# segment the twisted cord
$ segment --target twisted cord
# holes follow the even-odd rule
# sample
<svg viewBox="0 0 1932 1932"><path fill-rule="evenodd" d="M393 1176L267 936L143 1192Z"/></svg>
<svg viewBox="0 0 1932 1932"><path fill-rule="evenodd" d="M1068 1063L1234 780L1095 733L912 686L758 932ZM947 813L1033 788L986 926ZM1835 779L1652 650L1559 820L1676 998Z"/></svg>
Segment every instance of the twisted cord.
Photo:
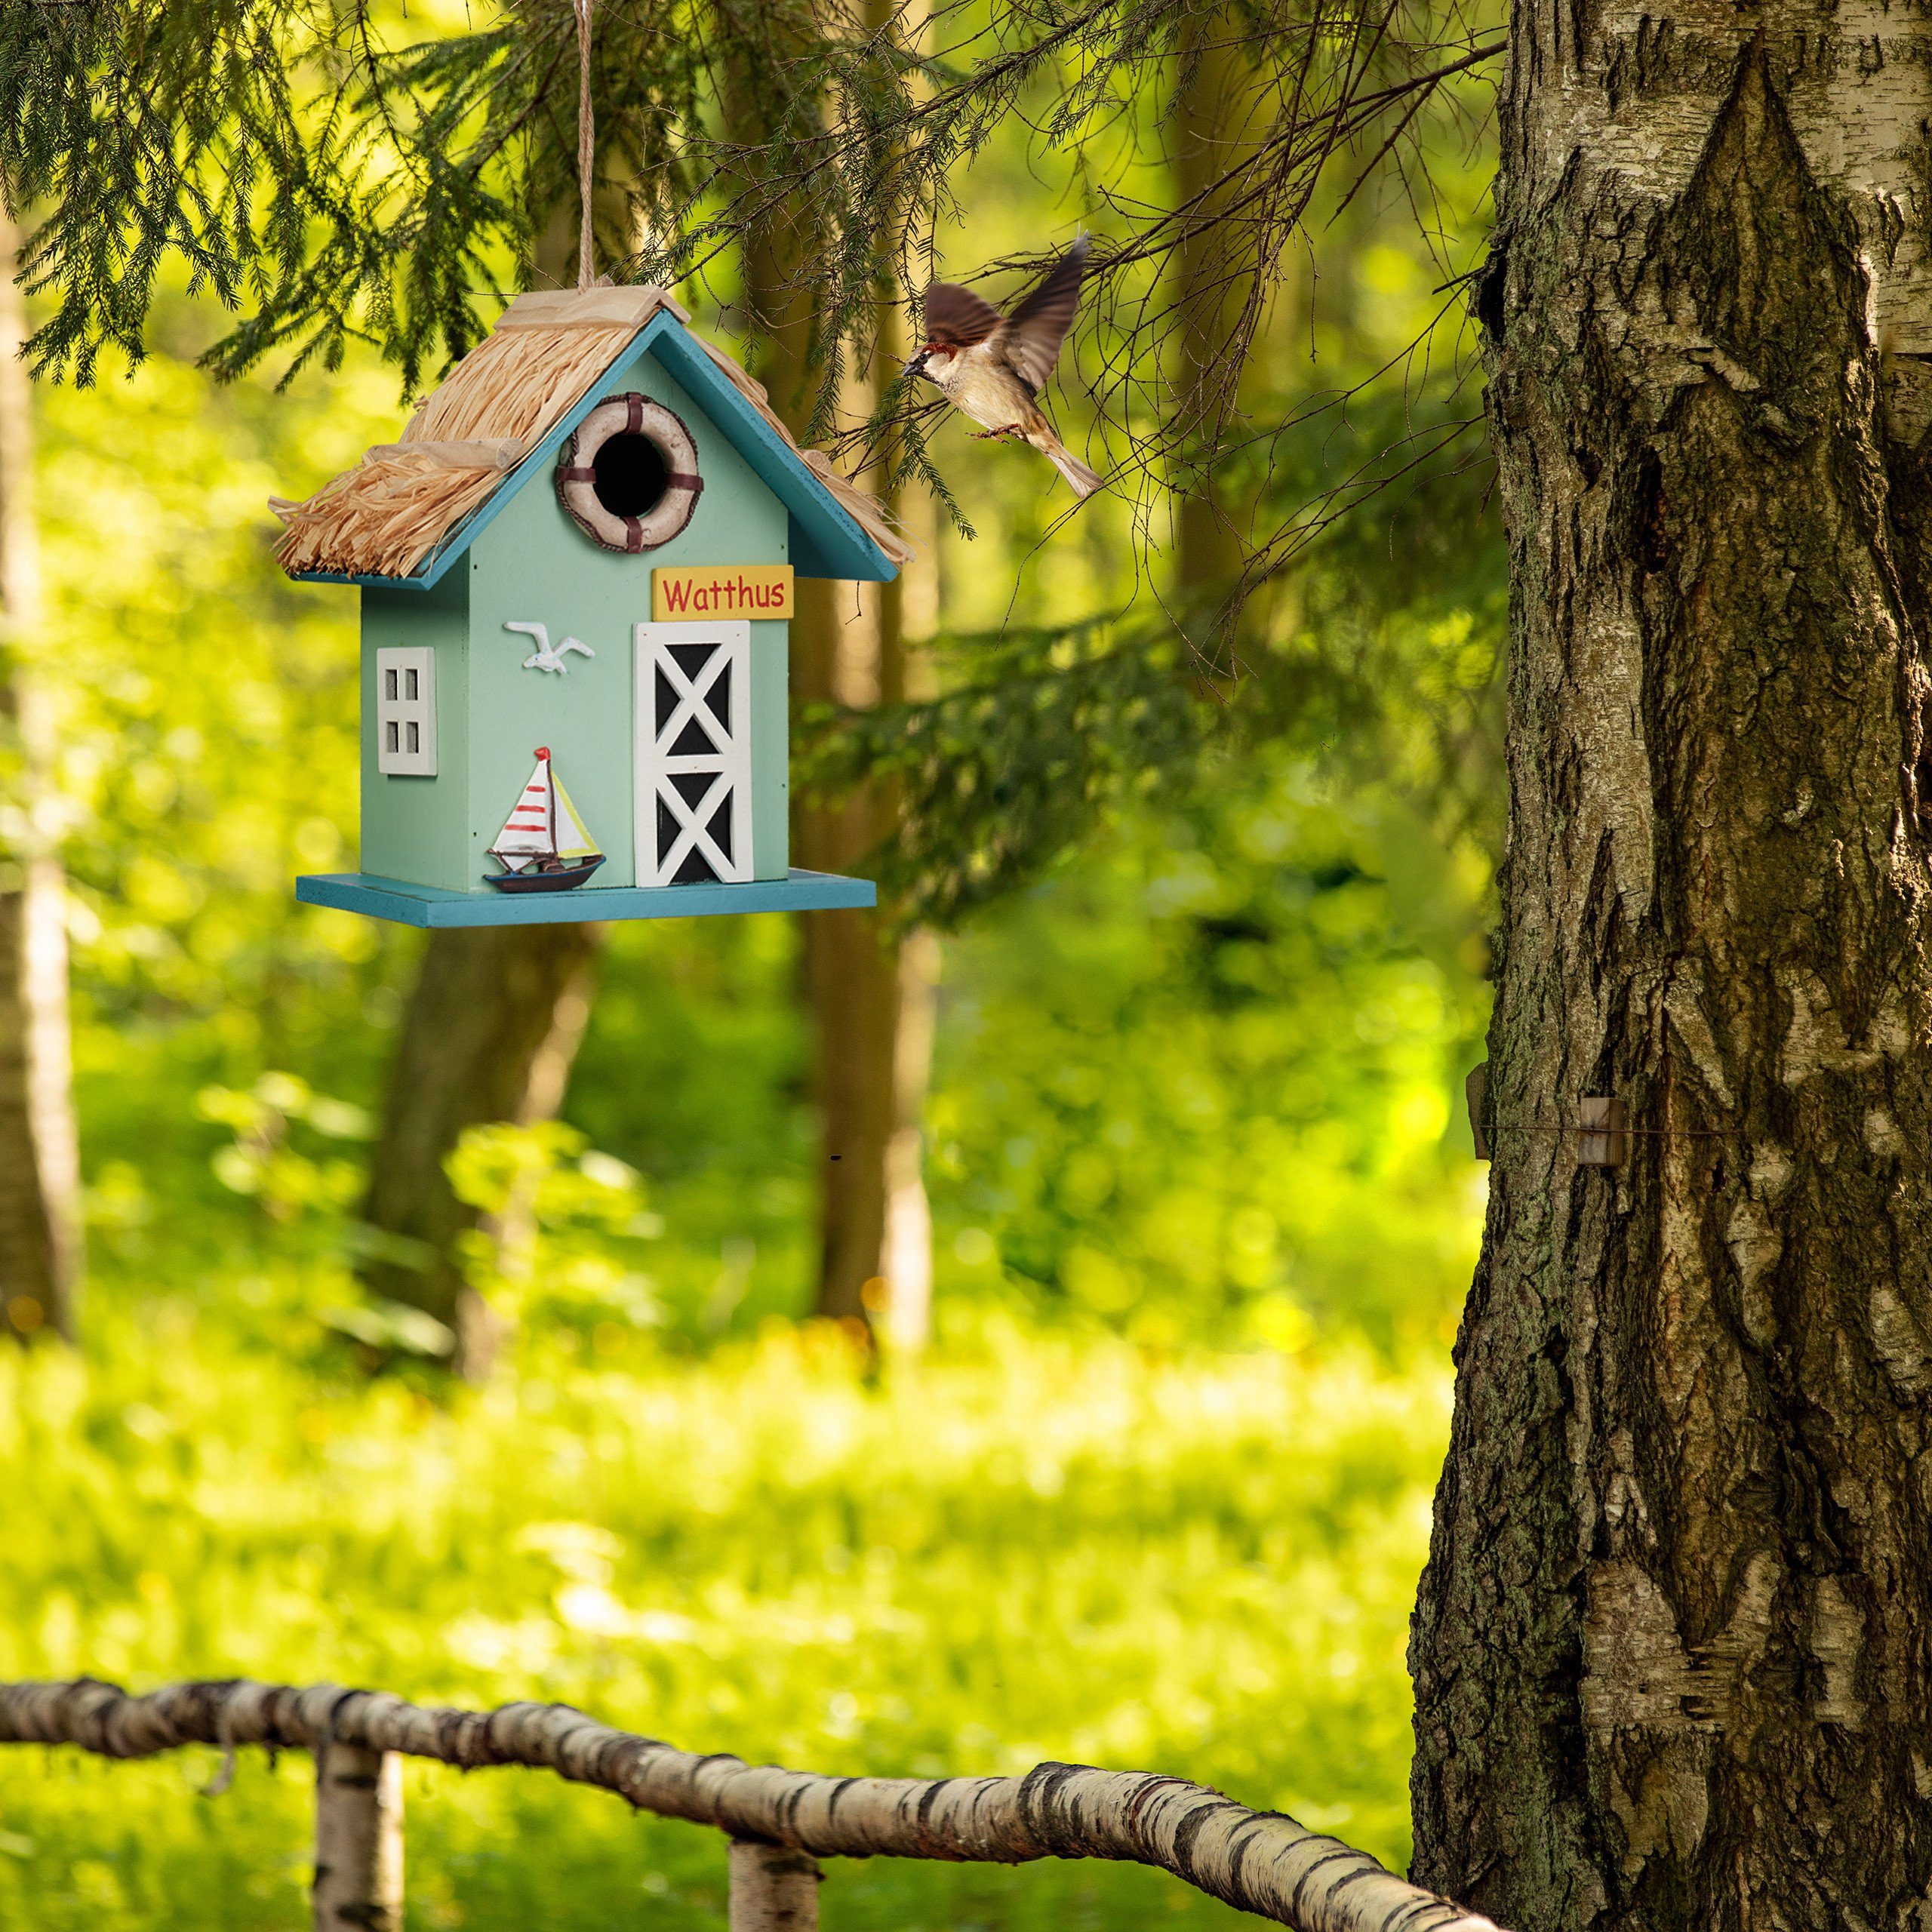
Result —
<svg viewBox="0 0 1932 1932"><path fill-rule="evenodd" d="M574 0L580 60L577 162L580 202L580 213L577 287L588 289L594 281L592 228L592 198L594 165L594 112L592 105L591 46L592 0Z"/></svg>

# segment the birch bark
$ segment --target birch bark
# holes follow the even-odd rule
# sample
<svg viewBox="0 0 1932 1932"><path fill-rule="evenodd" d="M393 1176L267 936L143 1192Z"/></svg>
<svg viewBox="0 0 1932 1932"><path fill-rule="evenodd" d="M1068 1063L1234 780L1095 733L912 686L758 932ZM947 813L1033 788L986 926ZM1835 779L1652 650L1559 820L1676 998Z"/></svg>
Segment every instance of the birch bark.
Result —
<svg viewBox="0 0 1932 1932"><path fill-rule="evenodd" d="M815 1932L818 1924L817 1887L823 1877L817 1861L805 1853L757 1840L734 1838L729 1849L728 1932Z"/></svg>
<svg viewBox="0 0 1932 1932"><path fill-rule="evenodd" d="M1366 1855L1275 1811L1256 1812L1214 1791L1170 1776L1047 1763L1023 1777L961 1777L926 1780L829 1776L746 1764L724 1753L695 1754L607 1727L564 1705L518 1703L487 1712L420 1707L386 1693L286 1687L238 1680L178 1684L136 1697L94 1679L0 1684L0 1743L69 1743L112 1758L140 1757L194 1742L315 1749L346 1745L423 1757L466 1769L521 1764L618 1793L639 1810L714 1826L757 1845L734 1851L734 1878L749 1880L746 1909L785 1907L784 1885L811 1880L786 1854L1020 1863L1048 1857L1125 1860L1163 1869L1238 1909L1309 1932L1498 1932L1491 1923L1403 1881ZM788 1903L797 1912L811 1894L795 1888Z"/></svg>
<svg viewBox="0 0 1932 1932"><path fill-rule="evenodd" d="M404 1872L401 1761L398 1755L343 1743L326 1743L316 1749L316 1838L311 1912L314 1932L402 1932Z"/></svg>
<svg viewBox="0 0 1932 1932"><path fill-rule="evenodd" d="M23 296L11 272L20 239L15 224L0 217L0 727L8 777L7 852L0 863L0 1331L23 1339L43 1329L75 1340L82 1253L77 1128L72 1093L64 871L47 822L50 752L45 694L32 676L31 641L40 618L38 554L33 494L34 441L31 383L18 352L26 334Z"/></svg>
<svg viewBox="0 0 1932 1932"><path fill-rule="evenodd" d="M1459 1339L1457 1414L1411 1645L1417 1694L1416 1876L1509 1923L1561 1928L1914 1927L1932 1924L1932 972L1923 944L1932 786L1923 751L1931 361L1932 35L1921 11L1872 5L1637 7L1521 0L1513 14L1495 251L1476 291L1512 563L1511 823L1489 1084L1495 1155L1484 1248ZM1586 1093L1621 1096L1635 1132L1622 1169L1579 1168L1567 1121Z"/></svg>

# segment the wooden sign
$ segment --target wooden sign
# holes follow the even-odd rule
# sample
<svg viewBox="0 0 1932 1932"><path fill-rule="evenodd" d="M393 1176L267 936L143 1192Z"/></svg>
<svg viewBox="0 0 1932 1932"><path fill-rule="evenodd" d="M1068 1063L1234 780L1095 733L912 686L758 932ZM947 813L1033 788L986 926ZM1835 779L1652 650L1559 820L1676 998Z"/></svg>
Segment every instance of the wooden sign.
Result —
<svg viewBox="0 0 1932 1932"><path fill-rule="evenodd" d="M653 571L652 617L657 623L718 618L789 620L794 616L793 568L788 565L660 568Z"/></svg>

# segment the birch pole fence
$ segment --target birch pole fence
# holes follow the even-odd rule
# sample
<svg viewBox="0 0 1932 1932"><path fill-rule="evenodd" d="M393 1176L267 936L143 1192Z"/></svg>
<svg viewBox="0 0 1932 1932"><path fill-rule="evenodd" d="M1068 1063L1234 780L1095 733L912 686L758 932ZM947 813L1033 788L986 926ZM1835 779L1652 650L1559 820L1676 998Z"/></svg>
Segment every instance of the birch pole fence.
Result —
<svg viewBox="0 0 1932 1932"><path fill-rule="evenodd" d="M728 1835L730 1932L816 1932L820 1857L878 1856L1015 1863L1048 1858L1127 1860L1164 1870L1227 1904L1303 1932L1498 1932L1490 1921L1398 1878L1367 1854L1275 1812L1257 1811L1180 1777L1047 1763L1023 1776L905 1779L837 1777L749 1764L730 1755L697 1755L605 1725L568 1706L518 1702L488 1712L420 1707L386 1693L231 1680L179 1684L137 1697L93 1678L59 1682L0 1684L0 1743L66 1744L116 1759L147 1756L191 1743L308 1750L318 1763L314 1923L318 1932L401 1932L402 1866L400 1758L414 1755L467 1770L509 1764L544 1770L616 1793L638 1810L718 1829Z"/></svg>

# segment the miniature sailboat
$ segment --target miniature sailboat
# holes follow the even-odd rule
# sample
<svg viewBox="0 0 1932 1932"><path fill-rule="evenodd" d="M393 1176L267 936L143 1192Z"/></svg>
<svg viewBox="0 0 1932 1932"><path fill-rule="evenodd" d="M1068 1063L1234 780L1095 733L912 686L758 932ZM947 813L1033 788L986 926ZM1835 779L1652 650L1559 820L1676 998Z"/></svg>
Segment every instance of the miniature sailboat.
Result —
<svg viewBox="0 0 1932 1932"><path fill-rule="evenodd" d="M502 892L521 893L562 891L581 884L604 863L605 857L592 839L561 780L554 776L549 748L541 747L536 751L537 764L489 854L506 869L501 875L485 875L486 882Z"/></svg>

